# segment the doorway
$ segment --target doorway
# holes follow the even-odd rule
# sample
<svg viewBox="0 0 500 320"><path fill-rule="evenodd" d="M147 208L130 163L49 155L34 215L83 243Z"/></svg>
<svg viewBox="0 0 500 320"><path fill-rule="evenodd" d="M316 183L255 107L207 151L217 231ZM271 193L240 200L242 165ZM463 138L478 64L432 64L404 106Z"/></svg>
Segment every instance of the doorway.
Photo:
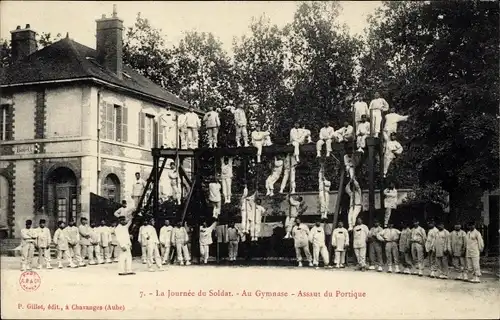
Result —
<svg viewBox="0 0 500 320"><path fill-rule="evenodd" d="M52 229L56 229L58 221L63 221L67 224L69 220L74 219L76 220L78 195L77 197L77 180L73 171L65 167L61 167L54 170L50 175L48 179L48 196L49 212L51 212L49 226Z"/></svg>

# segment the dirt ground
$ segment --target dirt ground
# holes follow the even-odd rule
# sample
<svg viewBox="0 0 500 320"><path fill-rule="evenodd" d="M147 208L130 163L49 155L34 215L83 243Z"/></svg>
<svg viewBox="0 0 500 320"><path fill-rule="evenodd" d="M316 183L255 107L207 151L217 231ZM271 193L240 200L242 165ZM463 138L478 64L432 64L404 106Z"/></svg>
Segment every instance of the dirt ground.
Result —
<svg viewBox="0 0 500 320"><path fill-rule="evenodd" d="M374 319L445 318L450 319L499 318L500 312L498 279L492 274L485 274L480 285L452 280L442 280L406 275L355 271L349 268L337 270L289 267L251 266L242 267L214 266L168 266L164 272L148 272L145 266L135 259L133 267L137 274L129 276L117 276L117 264L101 265L75 269L36 270L40 280L39 287L34 291L25 291L19 282L21 275L18 258L1 257L1 318L46 319L67 318L98 319L301 319L339 319L367 318Z"/></svg>

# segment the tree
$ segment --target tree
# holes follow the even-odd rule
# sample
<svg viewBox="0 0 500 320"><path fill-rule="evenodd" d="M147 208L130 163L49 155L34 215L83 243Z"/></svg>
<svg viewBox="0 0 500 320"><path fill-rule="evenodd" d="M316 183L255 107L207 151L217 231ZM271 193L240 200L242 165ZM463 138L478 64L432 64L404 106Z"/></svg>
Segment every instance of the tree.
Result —
<svg viewBox="0 0 500 320"><path fill-rule="evenodd" d="M370 47L364 60L362 73L367 79L378 74L380 85L390 91L390 103L397 106L401 112L411 115L404 143L412 148L413 157L407 161L418 171L420 184L439 182L450 195L452 212L456 219L478 218L480 210L480 196L483 191L497 188L499 178L498 127L498 53L499 46L498 7L492 3L474 1L462 2L435 2L400 3L387 2L374 18L368 41ZM375 90L369 82L364 85L371 90Z"/></svg>
<svg viewBox="0 0 500 320"><path fill-rule="evenodd" d="M227 54L222 48L222 43L210 33L187 32L185 36L174 50L175 67L174 72L177 78L180 97L201 110L207 110L209 106L222 107L233 102L229 93L233 92L232 80L234 80L231 61Z"/></svg>
<svg viewBox="0 0 500 320"><path fill-rule="evenodd" d="M248 107L247 111L252 122L262 124L272 132L277 133L280 110L287 107L290 94L285 84L288 74L285 64L285 45L284 32L275 25L271 24L268 18L263 16L258 19L254 19L250 25L251 35L242 37L233 43L234 51L234 62L235 70L243 99Z"/></svg>
<svg viewBox="0 0 500 320"><path fill-rule="evenodd" d="M133 68L141 74L159 85L178 94L179 88L179 84L173 72L173 57L172 50L165 47L165 38L160 29L156 29L150 24L149 20L144 18L138 12L134 25L128 28L124 37L123 56L124 62Z"/></svg>

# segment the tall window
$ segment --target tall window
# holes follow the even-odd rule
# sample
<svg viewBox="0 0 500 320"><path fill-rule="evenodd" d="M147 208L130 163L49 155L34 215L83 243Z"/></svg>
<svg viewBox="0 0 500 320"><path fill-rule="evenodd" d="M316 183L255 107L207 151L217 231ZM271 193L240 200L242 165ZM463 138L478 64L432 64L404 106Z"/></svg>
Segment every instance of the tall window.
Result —
<svg viewBox="0 0 500 320"><path fill-rule="evenodd" d="M0 228L7 227L7 213L9 201L9 184L7 180L4 176L0 175Z"/></svg>
<svg viewBox="0 0 500 320"><path fill-rule="evenodd" d="M9 105L3 104L4 105L0 105L0 141L12 139L11 134L11 127L9 122L11 121L8 117L8 111Z"/></svg>
<svg viewBox="0 0 500 320"><path fill-rule="evenodd" d="M64 221L66 224L67 222L67 198L58 198L57 201L57 221Z"/></svg>
<svg viewBox="0 0 500 320"><path fill-rule="evenodd" d="M105 118L104 120L105 128L103 128L103 139L114 140L124 142L128 141L127 131L128 113L126 108L122 106L106 103L105 106Z"/></svg>
<svg viewBox="0 0 500 320"><path fill-rule="evenodd" d="M155 119L155 116L147 113L141 112L139 115L139 145L148 148L154 148L156 144L161 145L163 140L163 132L162 128Z"/></svg>

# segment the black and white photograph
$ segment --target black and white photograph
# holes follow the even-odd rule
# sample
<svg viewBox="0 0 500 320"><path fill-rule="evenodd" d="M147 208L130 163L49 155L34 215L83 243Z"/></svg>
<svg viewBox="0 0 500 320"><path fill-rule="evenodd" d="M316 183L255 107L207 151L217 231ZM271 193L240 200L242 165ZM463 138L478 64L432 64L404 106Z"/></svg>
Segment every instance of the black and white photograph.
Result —
<svg viewBox="0 0 500 320"><path fill-rule="evenodd" d="M500 33L499 4L495 1L0 1L0 262L2 319L500 319L500 152L499 148L500 100Z"/></svg>

